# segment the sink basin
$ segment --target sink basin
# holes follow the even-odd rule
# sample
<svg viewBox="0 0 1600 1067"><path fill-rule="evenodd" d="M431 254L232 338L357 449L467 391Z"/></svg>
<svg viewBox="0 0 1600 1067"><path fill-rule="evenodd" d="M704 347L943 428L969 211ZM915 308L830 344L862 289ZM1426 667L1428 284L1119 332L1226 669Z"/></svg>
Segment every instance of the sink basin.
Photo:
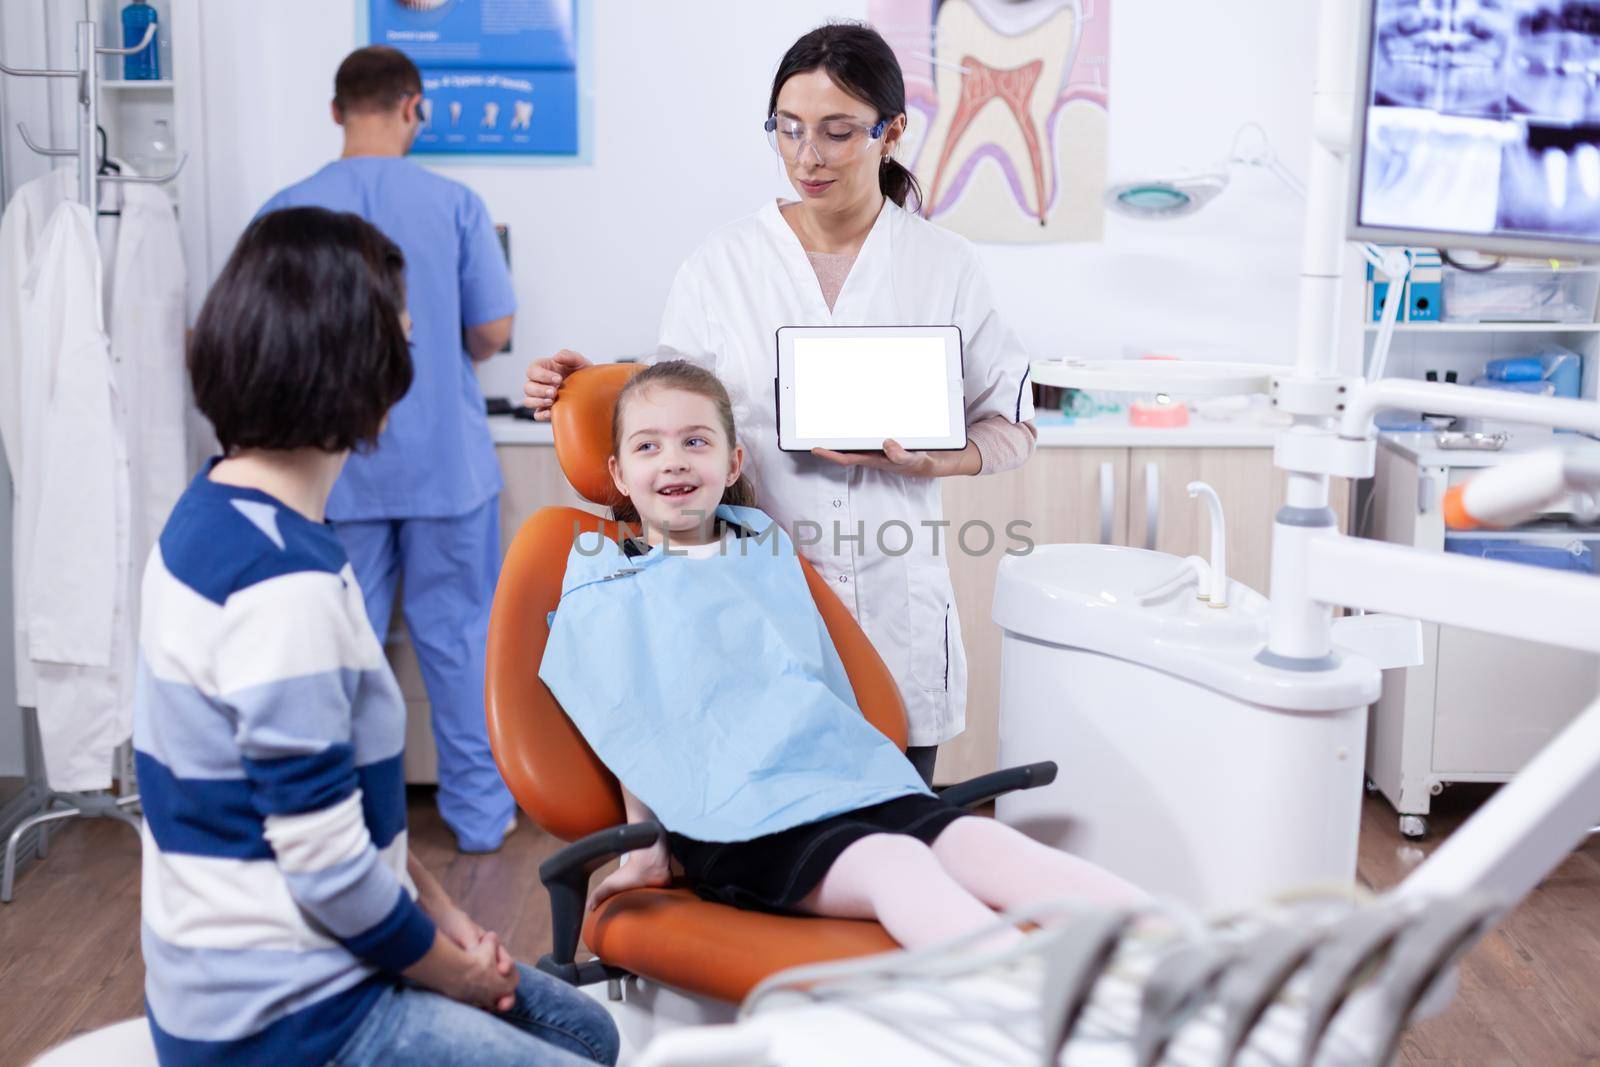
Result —
<svg viewBox="0 0 1600 1067"><path fill-rule="evenodd" d="M1264 644L1269 607L1267 599L1238 581L1229 580L1228 606L1216 609L1198 597L1198 581L1191 580L1155 600L1144 600L1147 591L1162 586L1188 566L1184 559L1169 554L1117 546L1073 544L1041 546L1028 556L1005 560L1011 579L1035 583L1037 593L1056 605L1084 612L1096 625L1137 623L1152 639L1191 642L1254 641L1257 645Z"/></svg>
<svg viewBox="0 0 1600 1067"><path fill-rule="evenodd" d="M1359 656L1346 656L1335 669L1307 674L1264 665L1255 659L1266 643L1270 604L1259 592L1230 579L1227 607L1215 608L1198 598L1198 584L1191 581L1148 603L1143 598L1148 591L1164 584L1188 564L1180 556L1126 547L1082 544L1040 545L1027 555L1007 557L999 567L993 618L1005 631L1059 646L1097 652L1156 668L1262 705L1307 710L1366 704L1377 698L1378 671Z"/></svg>

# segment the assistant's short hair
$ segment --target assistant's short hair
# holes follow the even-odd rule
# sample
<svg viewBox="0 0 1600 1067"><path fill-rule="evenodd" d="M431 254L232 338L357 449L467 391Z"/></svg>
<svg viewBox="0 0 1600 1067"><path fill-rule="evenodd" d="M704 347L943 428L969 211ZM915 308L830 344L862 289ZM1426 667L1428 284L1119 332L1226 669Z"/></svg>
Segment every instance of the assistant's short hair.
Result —
<svg viewBox="0 0 1600 1067"><path fill-rule="evenodd" d="M343 113L383 112L394 109L404 97L422 92L422 82L419 70L410 58L398 50L387 46L375 45L355 50L342 62L336 74L334 104Z"/></svg>
<svg viewBox="0 0 1600 1067"><path fill-rule="evenodd" d="M285 450L312 447L335 453L375 443L387 413L411 387L413 368L401 315L405 307L405 258L394 243L357 215L302 206L273 212L256 219L245 231L206 298L190 340L187 363L196 405L212 424L226 455L242 449Z"/></svg>

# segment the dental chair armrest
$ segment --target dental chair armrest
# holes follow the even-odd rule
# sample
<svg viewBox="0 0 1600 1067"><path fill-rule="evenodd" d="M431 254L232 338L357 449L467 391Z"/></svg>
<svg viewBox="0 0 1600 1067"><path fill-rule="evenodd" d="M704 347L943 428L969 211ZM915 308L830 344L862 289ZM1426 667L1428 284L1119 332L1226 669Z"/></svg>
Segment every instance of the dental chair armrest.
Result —
<svg viewBox="0 0 1600 1067"><path fill-rule="evenodd" d="M1052 760L999 770L953 785L936 790L942 799L959 808L969 809L1014 791L1030 789L1050 784L1057 777L1058 767Z"/></svg>
<svg viewBox="0 0 1600 1067"><path fill-rule="evenodd" d="M663 829L657 822L643 822L608 828L589 835L568 845L540 865L539 874L550 895L552 919L552 951L538 960L537 968L575 986L587 985L614 977L621 973L597 961L574 963L581 932L590 877L604 864L624 854L653 845L662 837Z"/></svg>

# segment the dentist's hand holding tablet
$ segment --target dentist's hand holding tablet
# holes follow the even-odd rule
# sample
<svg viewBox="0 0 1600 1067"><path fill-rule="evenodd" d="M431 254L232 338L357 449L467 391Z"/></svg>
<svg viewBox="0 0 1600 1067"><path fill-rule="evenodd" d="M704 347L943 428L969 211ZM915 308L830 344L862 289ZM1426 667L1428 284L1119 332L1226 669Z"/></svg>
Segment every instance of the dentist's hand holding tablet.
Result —
<svg viewBox="0 0 1600 1067"><path fill-rule="evenodd" d="M861 466L912 477L932 477L979 473L983 460L966 433L960 329L954 326L906 327L786 327L777 330L777 432L781 451L806 451L844 467Z"/></svg>

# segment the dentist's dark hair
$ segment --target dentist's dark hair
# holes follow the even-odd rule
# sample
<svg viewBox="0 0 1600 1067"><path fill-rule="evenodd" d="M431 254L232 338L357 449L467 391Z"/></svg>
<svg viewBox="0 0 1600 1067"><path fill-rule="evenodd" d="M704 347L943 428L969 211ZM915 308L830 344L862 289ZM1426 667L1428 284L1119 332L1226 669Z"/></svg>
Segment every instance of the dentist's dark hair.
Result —
<svg viewBox="0 0 1600 1067"><path fill-rule="evenodd" d="M775 112L780 91L790 78L819 69L825 71L836 87L875 110L879 119L890 122L907 111L903 73L891 47L877 31L860 22L831 22L812 30L797 40L784 55L775 74L767 111L769 116ZM897 160L888 157L878 170L881 193L903 209L920 210L923 193L913 173Z"/></svg>
<svg viewBox="0 0 1600 1067"><path fill-rule="evenodd" d="M720 379L713 373L684 360L670 360L651 365L631 378L618 393L612 412L612 455L620 460L624 410L630 399L647 391L658 389L684 391L712 401L731 450L738 442L730 396ZM742 472L731 487L724 489L721 503L736 506L755 507L755 492ZM640 525L640 516L630 498L615 493L611 505L614 520L637 529Z"/></svg>
<svg viewBox="0 0 1600 1067"><path fill-rule="evenodd" d="M389 46L374 45L355 50L343 60L335 75L334 102L341 115L386 112L396 107L405 97L422 93L423 85L420 71L412 60L402 52Z"/></svg>

